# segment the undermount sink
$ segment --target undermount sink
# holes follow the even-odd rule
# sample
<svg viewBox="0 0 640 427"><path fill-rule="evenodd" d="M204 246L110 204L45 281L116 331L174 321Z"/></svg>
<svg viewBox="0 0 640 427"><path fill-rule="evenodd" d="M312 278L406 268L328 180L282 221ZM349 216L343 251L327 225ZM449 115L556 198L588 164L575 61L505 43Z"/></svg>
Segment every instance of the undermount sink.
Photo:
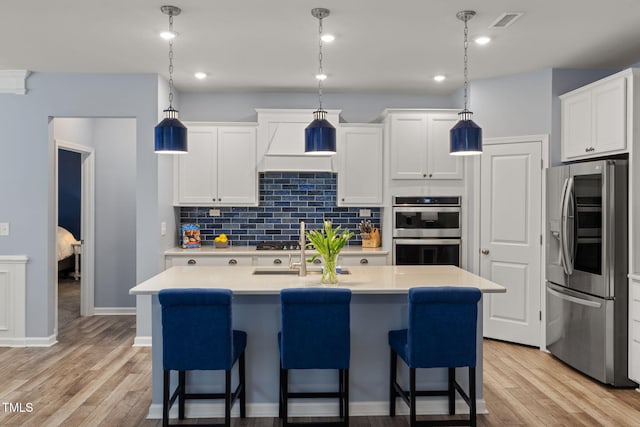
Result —
<svg viewBox="0 0 640 427"><path fill-rule="evenodd" d="M294 269L284 268L256 268L253 272L254 275L297 275L299 274L298 270Z"/></svg>
<svg viewBox="0 0 640 427"><path fill-rule="evenodd" d="M255 268L252 274L257 275L298 275L299 273L297 269L292 269L284 267L279 268L277 267L265 267L263 268ZM322 273L322 269L310 269L308 266L307 270L307 274L318 274ZM350 270L343 268L338 268L337 271L338 274L350 274Z"/></svg>

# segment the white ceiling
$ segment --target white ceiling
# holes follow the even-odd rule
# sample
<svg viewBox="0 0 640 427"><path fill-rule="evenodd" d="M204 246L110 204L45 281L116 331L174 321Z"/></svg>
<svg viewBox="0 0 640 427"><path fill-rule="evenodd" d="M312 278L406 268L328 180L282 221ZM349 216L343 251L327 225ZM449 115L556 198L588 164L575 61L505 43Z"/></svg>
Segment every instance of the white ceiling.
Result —
<svg viewBox="0 0 640 427"><path fill-rule="evenodd" d="M462 85L463 23L456 18L456 12L463 9L477 10L477 16L469 22L470 37L486 33L494 39L488 46L469 46L470 80L506 75L547 68L622 68L640 61L640 1L636 0L331 0L116 0L21 0L3 3L3 20L0 26L0 69L24 69L47 72L157 73L168 77L168 44L157 36L160 31L168 28L168 17L160 11L160 5L169 4L182 8L182 14L174 18L174 30L180 33L174 44L174 82L179 91L313 91L316 87L318 21L309 13L314 6L331 9L331 15L324 20L325 33L335 33L337 40L324 48L324 66L329 77L325 83L325 91L357 91L413 93L449 93ZM490 31L489 27L503 12L525 12L524 16L507 29ZM432 76L441 73L449 76L445 84L434 83ZM193 78L194 71L205 71L210 75L204 82Z"/></svg>

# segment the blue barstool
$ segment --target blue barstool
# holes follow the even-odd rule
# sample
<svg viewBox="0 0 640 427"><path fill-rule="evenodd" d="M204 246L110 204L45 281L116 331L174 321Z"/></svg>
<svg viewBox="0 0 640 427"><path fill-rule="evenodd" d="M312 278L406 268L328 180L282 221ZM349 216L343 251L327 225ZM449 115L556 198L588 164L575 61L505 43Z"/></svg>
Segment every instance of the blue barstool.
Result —
<svg viewBox="0 0 640 427"><path fill-rule="evenodd" d="M341 419L338 423L348 427L349 420L349 398L350 322L350 309L351 291L347 289L325 288L305 288L303 289L286 289L281 291L281 331L278 335L280 355L280 376L279 415L285 427L291 425L288 421L288 399L293 398L320 398L337 397L339 401L339 415ZM337 369L339 374L338 392L288 392L288 373L289 369Z"/></svg>
<svg viewBox="0 0 640 427"><path fill-rule="evenodd" d="M169 411L177 397L179 404L179 419L185 419L185 399L225 399L225 419L224 426L229 427L231 407L235 400L239 397L241 418L246 418L245 399L245 366L244 353L248 334L242 331L232 330L232 313L231 309L232 291L223 289L169 289L160 291L158 295L162 310L163 364L163 426L169 426ZM194 370L225 370L225 393L187 393L185 372ZM239 382L235 391L231 393L231 369L238 359ZM170 374L171 370L178 371L178 385L170 398Z"/></svg>
<svg viewBox="0 0 640 427"><path fill-rule="evenodd" d="M476 350L477 304L481 297L481 291L476 288L446 287L427 287L410 289L408 295L409 305L408 312L409 316L408 329L389 331L389 344L391 348L389 416L395 416L396 398L401 397L410 408L410 427L416 426L416 396L448 396L449 414L455 415L455 390L459 393L469 406L471 415L466 420L432 420L419 422L423 425L467 425L476 426ZM416 390L415 372L416 368L448 368L448 390ZM409 391L403 390L396 380L398 354L409 367ZM455 370L459 367L468 367L469 379L469 394L465 393L455 378Z"/></svg>

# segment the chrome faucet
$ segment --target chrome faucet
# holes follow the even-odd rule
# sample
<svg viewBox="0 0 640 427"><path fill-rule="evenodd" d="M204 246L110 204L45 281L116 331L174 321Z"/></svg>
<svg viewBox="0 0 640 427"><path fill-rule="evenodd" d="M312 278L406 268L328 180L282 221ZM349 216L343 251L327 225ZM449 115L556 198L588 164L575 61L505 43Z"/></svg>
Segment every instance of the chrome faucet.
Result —
<svg viewBox="0 0 640 427"><path fill-rule="evenodd" d="M304 221L300 221L300 236L299 240L300 248L300 261L291 263L290 266L291 269L298 269L299 276L306 276L307 272L305 247L306 245L305 230L305 226Z"/></svg>

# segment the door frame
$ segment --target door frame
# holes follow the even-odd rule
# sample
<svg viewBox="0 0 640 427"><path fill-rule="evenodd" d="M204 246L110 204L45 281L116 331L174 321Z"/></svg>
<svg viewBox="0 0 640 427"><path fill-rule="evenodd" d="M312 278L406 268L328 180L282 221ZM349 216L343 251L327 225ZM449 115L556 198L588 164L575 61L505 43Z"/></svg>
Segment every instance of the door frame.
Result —
<svg viewBox="0 0 640 427"><path fill-rule="evenodd" d="M513 144L539 141L541 145L542 172L541 181L541 207L542 211L540 229L541 229L542 241L540 253L540 309L542 317L540 324L540 349L546 352L546 309L545 292L546 284L545 275L546 267L545 263L546 257L546 235L545 231L546 215L546 175L545 171L549 166L549 134L536 134L508 137L499 137L483 139L483 145L506 144ZM480 158L474 159L472 196L474 211L478 213L473 216L472 220L474 247L472 258L475 269L480 275L481 256L480 252L481 240L480 220L481 204L480 196L481 188L481 167Z"/></svg>
<svg viewBox="0 0 640 427"><path fill-rule="evenodd" d="M54 142L55 154L55 168L54 172L55 186L55 205L54 209L56 226L58 222L58 155L60 148L81 154L81 237L83 242L81 256L81 291L80 316L92 316L95 310L94 303L94 280L95 258L95 150L91 147L55 138ZM54 292L55 298L55 312L54 335L57 336L58 330L58 290L56 285Z"/></svg>

